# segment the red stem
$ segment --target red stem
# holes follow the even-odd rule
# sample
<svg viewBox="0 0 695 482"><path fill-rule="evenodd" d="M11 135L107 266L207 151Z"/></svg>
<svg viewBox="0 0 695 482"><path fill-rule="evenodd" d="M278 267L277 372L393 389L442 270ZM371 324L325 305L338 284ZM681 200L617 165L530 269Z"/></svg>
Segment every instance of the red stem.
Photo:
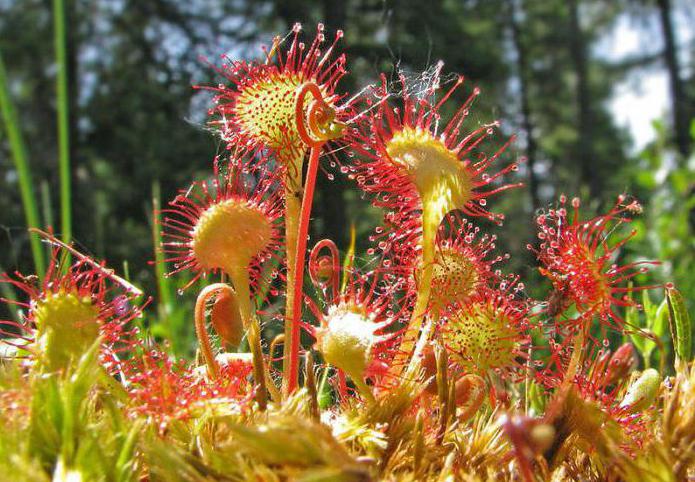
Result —
<svg viewBox="0 0 695 482"><path fill-rule="evenodd" d="M347 399L348 395L348 391L346 377L345 373L341 369L337 369L338 383L339 398L341 403Z"/></svg>
<svg viewBox="0 0 695 482"><path fill-rule="evenodd" d="M300 325L303 297L303 283L308 232L315 187L315 182L318 168L321 145L311 148L311 150L305 185L305 191L302 201L294 271L294 280L297 293L293 300L293 316L291 329L289 360L289 372L287 388L288 394L296 390L298 384L299 362L300 332Z"/></svg>
<svg viewBox="0 0 695 482"><path fill-rule="evenodd" d="M303 303L303 283L305 264L307 239L320 153L325 143L341 133L341 131L324 130L322 127L339 125L335 121L335 111L324 102L319 86L313 82L307 82L298 87L295 105L295 117L296 125L300 138L311 150L301 207L294 267L294 296L292 300L293 309L291 323L289 331L290 339L285 341L289 344L289 352L285 349L287 364L283 364L289 371L283 373L285 396L296 390L298 383L301 316L301 310ZM313 99L307 106L305 101L308 94L312 95Z"/></svg>
<svg viewBox="0 0 695 482"><path fill-rule="evenodd" d="M328 239L323 239L317 243L312 249L310 253L309 265L310 275L314 283L324 288L330 286L332 295L330 302L334 304L338 303L340 278L340 262L338 248L332 240ZM323 284L320 280L316 278L316 270L321 259L319 254L323 248L328 250L330 254L331 264L331 278ZM315 272L312 274L312 269Z"/></svg>

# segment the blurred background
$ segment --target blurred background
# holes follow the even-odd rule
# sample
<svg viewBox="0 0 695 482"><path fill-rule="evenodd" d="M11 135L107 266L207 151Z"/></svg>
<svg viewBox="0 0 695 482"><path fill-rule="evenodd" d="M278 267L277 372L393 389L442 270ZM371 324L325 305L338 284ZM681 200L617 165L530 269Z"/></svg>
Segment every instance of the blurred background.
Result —
<svg viewBox="0 0 695 482"><path fill-rule="evenodd" d="M209 95L191 88L193 84L216 84L222 80L203 59L219 65L221 54L252 59L261 57L261 46L299 21L313 38L317 22L324 22L329 33L341 27L350 71L338 90L354 91L376 80L380 72L419 72L444 59L446 72L459 72L484 91L474 109L474 122L501 120L505 134L518 136L507 156L528 158L516 176L527 185L490 202L491 208L508 216L504 228L490 227L500 238L499 248L512 255L507 269L523 274L532 288L536 268L526 245L535 239L533 213L552 204L561 193L582 198L586 215L610 208L621 191L635 195L645 206L636 238L621 255L626 259L663 259L651 280L673 280L688 298L694 299L695 160L692 155L695 139L695 4L690 0L270 0L0 0L0 53L2 57L3 117L0 131L0 269L34 271L20 188L23 179L34 203L35 224L61 230L61 182L70 181L72 237L81 251L103 259L153 294L160 317L172 318L176 280L164 280L148 262L154 259L152 209L160 197L164 203L193 179L206 176L220 144L205 126ZM333 180L322 175L315 203L314 235L333 238L343 250L347 246L351 222L356 224L361 252L382 216L360 197L354 184L337 174ZM66 47L56 49L55 32ZM57 3L65 18L53 14Z"/></svg>

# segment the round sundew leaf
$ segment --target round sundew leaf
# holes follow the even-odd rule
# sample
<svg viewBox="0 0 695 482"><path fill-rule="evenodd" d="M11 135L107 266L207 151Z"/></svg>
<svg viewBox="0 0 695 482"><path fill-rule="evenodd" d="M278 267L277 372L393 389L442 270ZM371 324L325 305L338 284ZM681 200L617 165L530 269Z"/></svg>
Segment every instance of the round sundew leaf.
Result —
<svg viewBox="0 0 695 482"><path fill-rule="evenodd" d="M477 302L460 306L448 315L446 323L442 333L444 343L449 350L456 362L460 364L464 371L471 373L483 374L490 370L510 368L515 365L520 335L511 319L507 314L490 303L482 302Z"/></svg>
<svg viewBox="0 0 695 482"><path fill-rule="evenodd" d="M273 234L272 221L257 207L242 200L231 198L211 205L202 213L195 226L192 235L192 249L198 262L202 268L208 270L220 268L228 272L246 267L254 256L260 253L270 243Z"/></svg>
<svg viewBox="0 0 695 482"><path fill-rule="evenodd" d="M461 208L470 200L472 188L471 180L465 166L459 159L455 153L448 149L444 142L432 136L430 132L422 129L405 128L395 134L391 140L386 144L386 149L391 160L405 170L416 187L424 203L435 201L441 205L439 209L441 216L454 209Z"/></svg>
<svg viewBox="0 0 695 482"><path fill-rule="evenodd" d="M42 354L41 358L49 371L55 371L65 367L73 359L78 359L94 342L98 338L100 328L99 309L89 297L80 296L77 292L60 291L48 295L32 307L33 317L37 327L37 343Z"/></svg>

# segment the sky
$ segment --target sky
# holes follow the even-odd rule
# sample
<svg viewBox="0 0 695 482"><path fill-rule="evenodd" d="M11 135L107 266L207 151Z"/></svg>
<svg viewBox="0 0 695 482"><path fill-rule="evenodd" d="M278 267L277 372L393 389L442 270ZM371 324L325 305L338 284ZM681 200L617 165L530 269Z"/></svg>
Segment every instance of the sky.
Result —
<svg viewBox="0 0 695 482"><path fill-rule="evenodd" d="M636 153L656 137L651 123L656 119L669 119L670 97L667 73L662 63L649 68L640 69L629 75L621 82L614 86L614 95L610 103L610 109L619 125L628 129L634 141L633 149ZM657 17L646 20L653 35L646 35L643 25L639 25L627 14L623 14L614 27L597 45L597 54L611 61L618 61L641 55L659 52L663 47L660 30ZM695 40L695 22L690 13L682 9L677 9L674 17L676 28L677 42L679 46L691 45ZM690 49L682 48L681 66L686 68L691 61L686 57Z"/></svg>

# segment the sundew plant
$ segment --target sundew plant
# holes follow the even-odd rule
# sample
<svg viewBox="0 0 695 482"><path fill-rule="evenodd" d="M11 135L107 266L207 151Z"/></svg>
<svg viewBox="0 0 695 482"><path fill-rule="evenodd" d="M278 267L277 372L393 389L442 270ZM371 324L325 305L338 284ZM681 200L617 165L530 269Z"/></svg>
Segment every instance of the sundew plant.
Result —
<svg viewBox="0 0 695 482"><path fill-rule="evenodd" d="M185 277L181 290L198 296L187 325L199 344L195 360L178 359L151 335L143 316L150 299L123 276L48 231L31 230L52 250L46 271L2 275L16 320L1 321L0 398L0 479L22 481L173 481L248 480L355 481L378 480L546 480L683 481L695 476L695 371L692 361L690 317L677 286L650 282L649 270L658 260L624 262L620 252L636 233L630 223L642 210L639 200L620 192L601 215L585 213L580 199L562 196L536 215L537 239L528 245L547 288L546 299L533 299L526 292L525 280L504 268L509 256L497 249L497 236L504 236L504 215L494 204L508 189L524 189L516 175L520 161L512 158L498 122L482 123L472 114L480 91L458 75L445 74L442 62L420 76L400 74L354 93L339 90L350 59L339 52L342 32L305 38L298 24L288 36L275 38L258 61L222 60L218 82L196 87L212 92L208 126L224 147L210 163L209 177L191 183L154 214L159 250L156 267L172 278ZM356 242L338 247L332 240L309 238L317 175L344 176L384 214L366 253L355 253ZM269 328L279 323L285 328L278 334Z"/></svg>

